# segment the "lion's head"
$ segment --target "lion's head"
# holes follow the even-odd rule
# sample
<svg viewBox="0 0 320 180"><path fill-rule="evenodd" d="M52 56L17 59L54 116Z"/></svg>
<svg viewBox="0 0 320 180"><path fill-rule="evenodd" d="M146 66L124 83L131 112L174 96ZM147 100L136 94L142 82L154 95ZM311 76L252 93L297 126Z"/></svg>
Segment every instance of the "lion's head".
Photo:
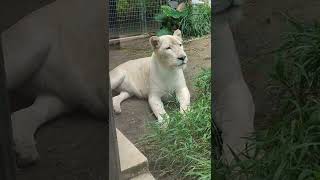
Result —
<svg viewBox="0 0 320 180"><path fill-rule="evenodd" d="M155 55L158 57L159 63L168 68L182 68L184 69L188 60L187 56L184 50L182 43L182 37L181 32L180 30L176 30L173 35L165 35L158 37L153 35L150 39L150 43L153 49Z"/></svg>

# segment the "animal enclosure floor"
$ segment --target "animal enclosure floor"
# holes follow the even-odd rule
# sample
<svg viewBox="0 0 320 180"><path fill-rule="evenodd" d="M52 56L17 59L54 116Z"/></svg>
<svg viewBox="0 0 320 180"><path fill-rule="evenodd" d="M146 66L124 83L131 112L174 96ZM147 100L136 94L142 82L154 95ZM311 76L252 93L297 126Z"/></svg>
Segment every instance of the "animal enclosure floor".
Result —
<svg viewBox="0 0 320 180"><path fill-rule="evenodd" d="M114 116L117 128L131 141L136 144L140 138L148 132L146 126L148 122L155 121L155 118L152 113L147 101L135 98L131 98L121 103L121 107L122 111L120 114ZM191 94L191 98L194 98L193 87L192 81L201 70L201 68L206 68L211 67L211 40L210 36L192 41L190 42L184 43L184 48L187 54L189 59L187 68L185 72L186 81ZM144 38L122 43L120 48L110 48L109 55L110 59L109 66L110 70L123 63L129 60L151 56L152 52L150 44L148 38ZM151 172L153 167L150 167ZM156 174L153 175L157 176Z"/></svg>
<svg viewBox="0 0 320 180"><path fill-rule="evenodd" d="M96 120L85 114L78 112L70 115L62 117L51 123L40 128L36 138L38 145L37 145L41 160L34 166L18 171L17 176L17 180L104 180L108 179L106 170L107 166L107 154L108 150L106 142L107 142L107 129L106 122L101 120Z"/></svg>
<svg viewBox="0 0 320 180"><path fill-rule="evenodd" d="M108 134L106 121L96 119L85 113L79 111L64 115L40 127L37 132L36 135L37 148L40 155L40 161L34 165L22 169L18 169L17 174L17 180L92 180L104 180L109 179L106 172L107 164L107 132ZM32 103L31 99L19 95L14 92L10 94L11 104L11 111L13 112L26 107Z"/></svg>
<svg viewBox="0 0 320 180"><path fill-rule="evenodd" d="M257 129L261 128L265 128L269 126L272 119L270 115L277 111L277 106L276 99L269 95L267 89L269 74L273 64L274 56L270 52L281 45L280 37L289 27L285 19L281 14L281 12L288 12L292 16L300 20L308 22L312 22L313 19L320 21L320 1L316 0L308 0L304 1L294 0L284 0L280 1L276 0L261 0L257 1L253 0L247 0L243 6L243 19L236 25L232 26L235 41L241 62L244 74L244 77L248 84L254 99L256 107L256 119L255 123Z"/></svg>

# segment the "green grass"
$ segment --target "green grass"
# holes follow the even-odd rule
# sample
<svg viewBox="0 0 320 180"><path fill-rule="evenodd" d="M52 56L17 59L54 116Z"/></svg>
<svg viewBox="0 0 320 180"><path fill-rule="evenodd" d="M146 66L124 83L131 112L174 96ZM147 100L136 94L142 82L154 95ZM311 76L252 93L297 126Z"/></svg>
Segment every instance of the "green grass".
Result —
<svg viewBox="0 0 320 180"><path fill-rule="evenodd" d="M282 45L276 53L276 62L271 77L273 84L272 88L277 89L276 95L281 99L280 103L281 111L275 124L267 130L257 132L255 136L251 137L251 145L256 146L256 152L254 156L249 156L245 151L243 155L248 156L243 160L237 162L230 166L220 165L217 172L222 179L228 177L234 178L233 175L241 175L246 177L250 180L318 180L320 169L320 98L319 94L320 86L320 23L308 24L298 23L296 20L288 19L292 26L291 31L285 34Z"/></svg>
<svg viewBox="0 0 320 180"><path fill-rule="evenodd" d="M208 34L211 33L211 8L207 5L198 5L194 7L187 7L189 12L187 16L181 21L181 28L184 36L191 37L200 37Z"/></svg>
<svg viewBox="0 0 320 180"><path fill-rule="evenodd" d="M172 101L166 104L170 118L165 120L168 122L167 128L161 128L155 123L150 125L151 131L140 143L140 144L145 150L151 165L151 170L157 171L164 175L170 174L176 176L174 179L188 179L211 180L211 100L211 74L210 69L202 71L196 79L194 84L197 89L197 95L196 99L192 104L189 112L183 115L179 113L178 105L177 101L173 99Z"/></svg>

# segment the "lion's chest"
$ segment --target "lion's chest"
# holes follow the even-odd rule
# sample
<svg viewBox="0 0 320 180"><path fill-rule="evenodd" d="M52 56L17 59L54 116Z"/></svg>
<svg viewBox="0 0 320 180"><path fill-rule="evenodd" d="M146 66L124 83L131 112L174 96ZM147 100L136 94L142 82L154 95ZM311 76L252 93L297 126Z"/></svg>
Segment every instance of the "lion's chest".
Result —
<svg viewBox="0 0 320 180"><path fill-rule="evenodd" d="M183 87L185 83L185 78L184 80L183 72L160 72L154 71L156 72L151 72L150 81L150 93L155 93L161 97L165 97L164 98L172 95L178 89Z"/></svg>

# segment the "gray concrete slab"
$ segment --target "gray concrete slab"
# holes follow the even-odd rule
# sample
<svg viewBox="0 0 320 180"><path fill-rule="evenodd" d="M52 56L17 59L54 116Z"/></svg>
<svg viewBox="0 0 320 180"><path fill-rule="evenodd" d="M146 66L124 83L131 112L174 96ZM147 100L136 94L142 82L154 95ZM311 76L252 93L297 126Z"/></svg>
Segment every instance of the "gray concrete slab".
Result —
<svg viewBox="0 0 320 180"><path fill-rule="evenodd" d="M127 179L128 179L144 174L148 172L148 160L125 136L117 129L117 136L119 151L121 174L122 178Z"/></svg>

